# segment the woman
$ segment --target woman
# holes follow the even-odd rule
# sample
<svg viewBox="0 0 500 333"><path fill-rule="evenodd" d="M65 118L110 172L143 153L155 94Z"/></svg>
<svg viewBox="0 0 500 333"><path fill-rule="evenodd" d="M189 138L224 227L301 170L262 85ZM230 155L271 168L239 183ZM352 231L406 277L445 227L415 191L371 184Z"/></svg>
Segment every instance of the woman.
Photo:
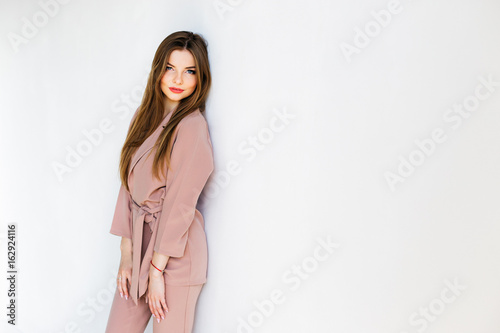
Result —
<svg viewBox="0 0 500 333"><path fill-rule="evenodd" d="M165 38L157 49L141 104L133 116L121 154L120 167L121 184L110 233L121 237L121 259L117 279L117 288L109 316L106 333L143 333L152 313L154 318L153 333L169 332L188 333L192 330L195 306L202 287L206 280L208 256L203 216L196 207L201 192L214 168L212 146L206 120L202 114L211 83L211 77L206 42L200 35L185 31L178 31Z"/></svg>

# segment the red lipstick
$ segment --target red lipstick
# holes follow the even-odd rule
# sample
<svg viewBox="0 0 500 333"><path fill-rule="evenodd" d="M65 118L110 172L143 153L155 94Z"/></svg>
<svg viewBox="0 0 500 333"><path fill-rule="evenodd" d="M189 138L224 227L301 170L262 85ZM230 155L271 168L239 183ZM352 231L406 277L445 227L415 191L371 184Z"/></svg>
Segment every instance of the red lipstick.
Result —
<svg viewBox="0 0 500 333"><path fill-rule="evenodd" d="M184 90L177 88L173 87L169 87L170 90L175 93L182 93Z"/></svg>

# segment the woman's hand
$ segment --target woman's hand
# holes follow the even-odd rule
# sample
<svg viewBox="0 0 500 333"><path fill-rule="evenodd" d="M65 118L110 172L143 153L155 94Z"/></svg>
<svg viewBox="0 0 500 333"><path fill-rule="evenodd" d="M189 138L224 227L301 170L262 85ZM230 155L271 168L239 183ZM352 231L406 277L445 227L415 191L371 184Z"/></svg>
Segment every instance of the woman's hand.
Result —
<svg viewBox="0 0 500 333"><path fill-rule="evenodd" d="M168 312L168 309L165 298L165 289L163 273L158 271L156 272L149 272L149 278L148 291L146 297L146 301L149 305L150 311L157 320L159 324L160 318L163 319L166 317L164 311Z"/></svg>
<svg viewBox="0 0 500 333"><path fill-rule="evenodd" d="M122 252L119 270L118 273L118 278L117 283L118 289L122 298L125 297L128 301L129 295L129 283L131 286L132 264L132 252Z"/></svg>

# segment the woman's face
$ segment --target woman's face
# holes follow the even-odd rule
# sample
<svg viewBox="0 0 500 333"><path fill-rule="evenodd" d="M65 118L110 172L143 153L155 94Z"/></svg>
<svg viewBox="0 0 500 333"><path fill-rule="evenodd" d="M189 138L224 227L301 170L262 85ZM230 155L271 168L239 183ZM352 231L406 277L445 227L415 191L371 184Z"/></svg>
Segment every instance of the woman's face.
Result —
<svg viewBox="0 0 500 333"><path fill-rule="evenodd" d="M161 80L161 91L165 94L167 101L167 107L169 112L174 106L178 105L179 101L189 96L194 92L197 82L195 63L195 61L190 51L186 50L174 50L170 55L167 65L166 71Z"/></svg>

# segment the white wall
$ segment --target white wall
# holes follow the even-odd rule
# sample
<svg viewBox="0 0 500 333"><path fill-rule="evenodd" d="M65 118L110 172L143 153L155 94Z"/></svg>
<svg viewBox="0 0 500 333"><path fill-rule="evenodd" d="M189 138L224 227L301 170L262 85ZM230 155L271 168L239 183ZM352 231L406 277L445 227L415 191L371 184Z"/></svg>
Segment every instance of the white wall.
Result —
<svg viewBox="0 0 500 333"><path fill-rule="evenodd" d="M309 1L217 0L232 9L218 13L212 1L70 1L48 9L54 16L45 15L41 4L55 3L51 1L1 1L0 17L1 53L0 100L1 248L2 276L7 276L6 225L17 223L17 331L9 327L1 332L104 332L119 261L119 237L108 234L119 187L118 158L132 113L138 105L154 52L165 36L180 29L201 33L208 41L214 82L207 111L216 164L204 208L209 246L209 275L198 303L194 333L333 332L408 333L425 332L496 332L500 327L500 212L498 202L500 198L500 91L499 2L493 0ZM67 165L68 149L79 149L89 141L83 133L98 128L105 121L112 127L68 172L58 176L54 164ZM2 325L6 326L7 280L1 277ZM268 129L278 113L291 115L275 131ZM254 156L240 149L250 147L251 137L259 137L260 145ZM239 173L223 178L230 160L239 165ZM334 243L329 252L317 249L321 241ZM35 32L25 28L27 21L40 25ZM26 38L16 47L11 40L24 34ZM386 180L389 172L395 181L392 185Z"/></svg>

